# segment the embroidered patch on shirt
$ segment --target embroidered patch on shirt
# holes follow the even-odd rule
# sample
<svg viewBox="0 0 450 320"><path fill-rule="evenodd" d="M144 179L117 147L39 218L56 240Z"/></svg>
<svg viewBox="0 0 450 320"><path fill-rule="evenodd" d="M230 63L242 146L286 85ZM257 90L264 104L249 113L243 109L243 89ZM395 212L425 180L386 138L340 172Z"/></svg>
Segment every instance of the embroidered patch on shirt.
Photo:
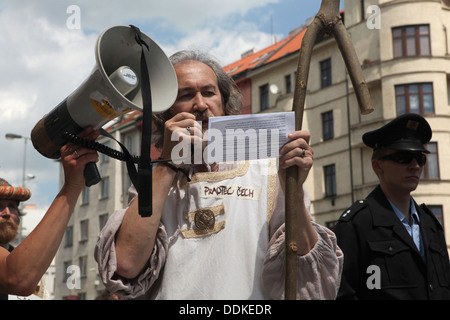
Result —
<svg viewBox="0 0 450 320"><path fill-rule="evenodd" d="M216 217L225 213L223 204L213 207L202 208L192 212L184 212L184 218L190 225L191 223L191 228L182 229L181 232L185 238L197 238L216 233L225 228L226 221L224 220L216 222Z"/></svg>

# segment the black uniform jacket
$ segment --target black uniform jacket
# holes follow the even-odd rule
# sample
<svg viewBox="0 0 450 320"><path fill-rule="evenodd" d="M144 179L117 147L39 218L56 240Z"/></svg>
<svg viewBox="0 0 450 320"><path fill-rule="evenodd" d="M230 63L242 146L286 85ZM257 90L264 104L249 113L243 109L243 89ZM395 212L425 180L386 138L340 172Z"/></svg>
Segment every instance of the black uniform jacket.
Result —
<svg viewBox="0 0 450 320"><path fill-rule="evenodd" d="M378 185L366 199L357 202L342 214L338 222L333 229L337 237L337 243L344 253L344 264L341 284L337 299L450 299L450 272L449 257L442 227L431 211L424 205L419 206L415 203L420 221L420 227L425 254L425 262L422 258L411 237L396 215L386 197Z"/></svg>

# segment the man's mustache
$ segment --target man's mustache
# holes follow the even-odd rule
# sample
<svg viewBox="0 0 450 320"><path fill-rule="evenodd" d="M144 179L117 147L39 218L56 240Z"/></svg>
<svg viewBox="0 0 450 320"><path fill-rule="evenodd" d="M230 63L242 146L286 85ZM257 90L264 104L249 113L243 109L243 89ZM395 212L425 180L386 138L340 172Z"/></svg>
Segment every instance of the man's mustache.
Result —
<svg viewBox="0 0 450 320"><path fill-rule="evenodd" d="M195 115L196 121L208 121L209 117L213 116L210 114L209 110L205 110L203 111L194 111L193 113L194 117Z"/></svg>

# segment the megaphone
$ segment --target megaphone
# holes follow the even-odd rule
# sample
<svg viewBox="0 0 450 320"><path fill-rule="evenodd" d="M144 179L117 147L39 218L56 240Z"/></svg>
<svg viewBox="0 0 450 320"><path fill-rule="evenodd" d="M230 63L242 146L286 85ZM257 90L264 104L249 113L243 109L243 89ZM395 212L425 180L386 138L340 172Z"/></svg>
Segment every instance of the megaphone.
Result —
<svg viewBox="0 0 450 320"><path fill-rule="evenodd" d="M33 145L37 151L46 157L56 159L60 158L60 149L66 142L65 133L77 134L90 125L97 129L119 116L134 110L143 111L143 105L141 88L142 70L141 62L142 46L136 40L135 30L130 26L114 26L101 33L96 42L95 51L96 64L90 75L77 89L46 115L36 124L31 133L31 138ZM161 48L149 37L141 32L141 39L148 45L148 51L144 51L151 88L152 112L160 112L166 110L172 105L176 98L178 89L177 78L173 66Z"/></svg>

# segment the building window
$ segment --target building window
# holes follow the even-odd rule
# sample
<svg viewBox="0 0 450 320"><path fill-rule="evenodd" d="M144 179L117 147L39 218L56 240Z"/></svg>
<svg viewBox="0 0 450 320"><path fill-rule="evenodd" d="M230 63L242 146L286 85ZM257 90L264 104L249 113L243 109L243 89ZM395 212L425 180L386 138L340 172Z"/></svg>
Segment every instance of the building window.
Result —
<svg viewBox="0 0 450 320"><path fill-rule="evenodd" d="M396 102L397 114L400 115L407 113L415 113L423 115L428 114L433 114L434 112L433 83L420 83L418 84L399 85L395 86Z"/></svg>
<svg viewBox="0 0 450 320"><path fill-rule="evenodd" d="M360 7L361 21L365 20L366 8L365 4L365 0L360 0Z"/></svg>
<svg viewBox="0 0 450 320"><path fill-rule="evenodd" d="M325 60L320 62L321 78L321 88L324 88L330 86L332 83L331 61L331 58Z"/></svg>
<svg viewBox="0 0 450 320"><path fill-rule="evenodd" d="M100 195L101 199L104 199L109 197L109 177L106 177L102 179L100 185L101 190L101 194Z"/></svg>
<svg viewBox="0 0 450 320"><path fill-rule="evenodd" d="M285 81L286 93L291 93L292 91L291 75L290 74L285 76Z"/></svg>
<svg viewBox="0 0 450 320"><path fill-rule="evenodd" d="M427 179L439 179L439 175L438 154L437 142L433 142L427 144L426 147L430 152L427 156L427 160L426 164L422 173L422 177L420 178Z"/></svg>
<svg viewBox="0 0 450 320"><path fill-rule="evenodd" d="M67 283L67 281L69 277L71 274L72 273L68 272L69 268L72 264L72 260L68 260L63 262L63 278L62 276L63 283Z"/></svg>
<svg viewBox="0 0 450 320"><path fill-rule="evenodd" d="M269 85L267 84L264 85L259 87L260 103L260 110L262 111L268 109L269 109Z"/></svg>
<svg viewBox="0 0 450 320"><path fill-rule="evenodd" d="M84 205L89 204L90 199L89 198L89 194L90 188L88 187L84 187L82 191L81 198L81 205Z"/></svg>
<svg viewBox="0 0 450 320"><path fill-rule="evenodd" d="M415 56L427 56L431 54L430 45L430 40L429 25L417 25L415 26L409 26L397 27L392 29L393 38L394 58L402 57Z"/></svg>
<svg viewBox="0 0 450 320"><path fill-rule="evenodd" d="M80 242L83 242L88 240L89 230L89 220L87 219L85 220L80 221Z"/></svg>
<svg viewBox="0 0 450 320"><path fill-rule="evenodd" d="M435 216L442 226L444 226L443 215L443 209L442 205L427 205L427 206L432 212Z"/></svg>
<svg viewBox="0 0 450 320"><path fill-rule="evenodd" d="M333 111L329 111L321 114L322 118L323 140L325 140L323 141L329 140L334 138L334 126Z"/></svg>
<svg viewBox="0 0 450 320"><path fill-rule="evenodd" d="M78 260L79 260L80 273L80 277L82 278L86 278L87 276L87 272L88 256L80 256Z"/></svg>
<svg viewBox="0 0 450 320"><path fill-rule="evenodd" d="M103 214L99 216L99 231L101 231L105 225L108 219L108 214L106 213L107 214Z"/></svg>
<svg viewBox="0 0 450 320"><path fill-rule="evenodd" d="M335 164L331 164L333 165L324 166L324 172L325 192L325 196L328 197L333 197L337 195L336 186L336 175Z"/></svg>
<svg viewBox="0 0 450 320"><path fill-rule="evenodd" d="M66 229L64 239L64 247L72 247L73 245L73 226L68 226Z"/></svg>
<svg viewBox="0 0 450 320"><path fill-rule="evenodd" d="M108 163L110 158L110 157L103 153L99 152L99 162L102 163ZM110 141L107 141L102 144L107 148L111 148L111 144Z"/></svg>

